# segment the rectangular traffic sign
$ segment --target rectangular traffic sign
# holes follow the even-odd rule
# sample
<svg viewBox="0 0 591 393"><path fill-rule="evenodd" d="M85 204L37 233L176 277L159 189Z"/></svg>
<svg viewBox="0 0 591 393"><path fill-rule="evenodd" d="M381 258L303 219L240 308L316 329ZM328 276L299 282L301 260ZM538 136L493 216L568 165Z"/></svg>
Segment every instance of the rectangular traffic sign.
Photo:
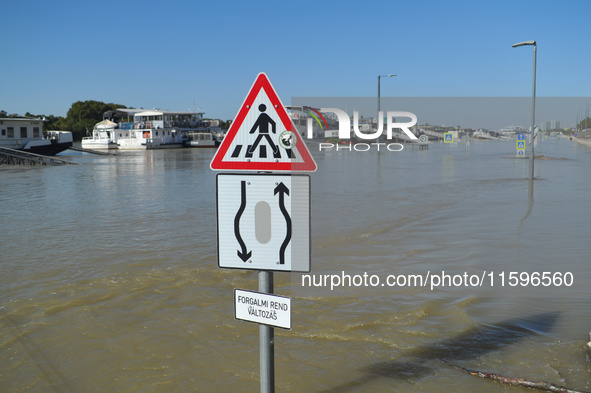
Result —
<svg viewBox="0 0 591 393"><path fill-rule="evenodd" d="M250 291L235 289L234 292L235 318L241 320L263 324L286 329L291 329L291 299L287 297Z"/></svg>
<svg viewBox="0 0 591 393"><path fill-rule="evenodd" d="M216 176L217 201L218 267L257 270L304 272L310 272L310 175L251 174L227 174L221 173Z"/></svg>
<svg viewBox="0 0 591 393"><path fill-rule="evenodd" d="M526 148L526 141L524 140L517 140L516 143L516 149L519 150L525 150Z"/></svg>

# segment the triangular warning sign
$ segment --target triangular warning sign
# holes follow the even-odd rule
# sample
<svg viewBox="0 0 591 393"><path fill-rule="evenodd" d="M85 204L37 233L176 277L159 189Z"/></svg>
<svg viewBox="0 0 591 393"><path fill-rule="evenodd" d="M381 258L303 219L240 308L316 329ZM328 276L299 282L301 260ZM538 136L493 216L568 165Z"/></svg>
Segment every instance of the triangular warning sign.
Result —
<svg viewBox="0 0 591 393"><path fill-rule="evenodd" d="M314 160L265 73L260 73L257 77L228 132L218 149L210 165L212 170L255 171L287 171L314 172L317 168Z"/></svg>

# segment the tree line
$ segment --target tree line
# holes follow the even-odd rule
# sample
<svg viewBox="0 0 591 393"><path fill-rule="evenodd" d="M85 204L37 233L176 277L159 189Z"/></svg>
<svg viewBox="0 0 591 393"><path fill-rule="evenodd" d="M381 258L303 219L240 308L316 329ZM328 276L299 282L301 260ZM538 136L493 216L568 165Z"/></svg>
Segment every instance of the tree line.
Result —
<svg viewBox="0 0 591 393"><path fill-rule="evenodd" d="M101 102L101 101L88 100L86 101L78 101L72 104L67 113L66 117L42 114L38 115L27 112L23 117L17 114L8 114L5 110L0 110L0 118L45 118L43 129L47 131L52 130L58 130L71 131L74 139L78 141L87 136L87 132L91 133L95 124L103 120L103 116L104 112L120 108L127 108L126 106L118 104ZM220 127L226 129L230 126L231 121L220 121Z"/></svg>
<svg viewBox="0 0 591 393"><path fill-rule="evenodd" d="M587 129L591 128L591 118L587 117L579 122L578 124L577 122L577 129L584 130L582 129Z"/></svg>
<svg viewBox="0 0 591 393"><path fill-rule="evenodd" d="M65 117L52 115L38 114L33 114L28 112L23 116L16 114L8 114L5 110L0 110L0 118L45 118L43 129L47 131L52 130L64 130L72 132L74 140L80 140L87 135L87 131L92 132L94 125L103 120L103 113L107 111L119 108L126 108L126 106L112 103L107 103L91 100L85 101L78 101L72 104Z"/></svg>

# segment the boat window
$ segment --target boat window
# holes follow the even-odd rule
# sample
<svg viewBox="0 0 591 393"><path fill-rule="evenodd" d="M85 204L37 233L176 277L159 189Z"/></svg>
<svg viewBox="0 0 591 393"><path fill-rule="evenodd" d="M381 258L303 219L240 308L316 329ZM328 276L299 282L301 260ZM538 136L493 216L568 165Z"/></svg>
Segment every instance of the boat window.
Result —
<svg viewBox="0 0 591 393"><path fill-rule="evenodd" d="M14 138L14 128L12 127L8 127L7 130L8 134L7 137L10 138Z"/></svg>
<svg viewBox="0 0 591 393"><path fill-rule="evenodd" d="M20 137L23 138L27 138L27 127L20 127Z"/></svg>
<svg viewBox="0 0 591 393"><path fill-rule="evenodd" d="M6 134L6 130L4 129L2 129L1 134L3 136L7 135Z"/></svg>
<svg viewBox="0 0 591 393"><path fill-rule="evenodd" d="M40 136L40 132L39 127L33 127L33 137L38 137Z"/></svg>

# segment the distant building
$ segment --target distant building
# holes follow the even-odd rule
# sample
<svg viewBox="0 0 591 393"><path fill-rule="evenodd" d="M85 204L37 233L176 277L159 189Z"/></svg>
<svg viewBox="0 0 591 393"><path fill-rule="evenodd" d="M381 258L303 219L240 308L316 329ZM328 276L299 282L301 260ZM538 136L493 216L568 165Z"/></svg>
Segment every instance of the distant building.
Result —
<svg viewBox="0 0 591 393"><path fill-rule="evenodd" d="M548 121L540 123L540 130L543 132L554 130L559 130L560 128L560 121L554 120L550 120L552 121Z"/></svg>

